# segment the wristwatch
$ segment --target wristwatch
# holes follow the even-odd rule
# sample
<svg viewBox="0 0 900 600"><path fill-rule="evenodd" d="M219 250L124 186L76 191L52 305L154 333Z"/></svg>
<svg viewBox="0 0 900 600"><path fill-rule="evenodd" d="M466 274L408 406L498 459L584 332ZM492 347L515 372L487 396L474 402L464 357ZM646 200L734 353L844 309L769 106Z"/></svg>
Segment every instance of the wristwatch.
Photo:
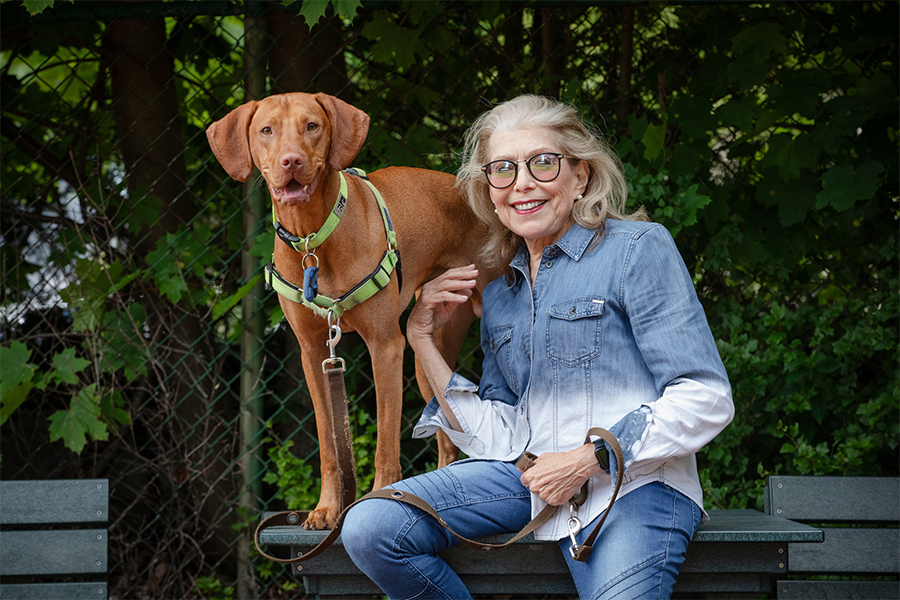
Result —
<svg viewBox="0 0 900 600"><path fill-rule="evenodd" d="M605 443L601 438L593 442L595 456L600 467L604 470L609 470L609 452Z"/></svg>

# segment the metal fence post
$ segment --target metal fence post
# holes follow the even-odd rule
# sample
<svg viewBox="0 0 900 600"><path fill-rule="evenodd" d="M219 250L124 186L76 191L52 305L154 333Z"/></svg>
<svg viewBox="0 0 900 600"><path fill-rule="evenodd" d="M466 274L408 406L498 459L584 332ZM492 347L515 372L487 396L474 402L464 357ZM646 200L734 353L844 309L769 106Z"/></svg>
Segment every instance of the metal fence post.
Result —
<svg viewBox="0 0 900 600"><path fill-rule="evenodd" d="M255 520L260 506L263 458L261 452L263 408L262 403L262 338L264 334L263 303L263 285L258 285L242 299L241 371L241 460L243 484L240 505L246 510L245 516ZM265 95L266 81L264 54L265 18L260 15L246 15L245 20L244 48L245 100L258 99ZM256 177L251 177L244 185L242 277L245 282L260 273L260 260L248 251L260 228L265 213L265 196L259 186L254 184ZM251 547L250 532L254 529L250 527L241 536L238 563L238 598L259 598L250 555Z"/></svg>

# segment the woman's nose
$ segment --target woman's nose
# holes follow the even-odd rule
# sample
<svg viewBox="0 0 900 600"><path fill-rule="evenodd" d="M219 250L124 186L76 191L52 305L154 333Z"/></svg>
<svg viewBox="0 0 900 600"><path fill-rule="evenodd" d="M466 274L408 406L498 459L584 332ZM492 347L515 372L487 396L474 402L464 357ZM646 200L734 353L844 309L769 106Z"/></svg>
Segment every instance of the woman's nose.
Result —
<svg viewBox="0 0 900 600"><path fill-rule="evenodd" d="M535 187L536 183L527 166L523 166L517 170L516 179L514 183L514 187L518 191Z"/></svg>

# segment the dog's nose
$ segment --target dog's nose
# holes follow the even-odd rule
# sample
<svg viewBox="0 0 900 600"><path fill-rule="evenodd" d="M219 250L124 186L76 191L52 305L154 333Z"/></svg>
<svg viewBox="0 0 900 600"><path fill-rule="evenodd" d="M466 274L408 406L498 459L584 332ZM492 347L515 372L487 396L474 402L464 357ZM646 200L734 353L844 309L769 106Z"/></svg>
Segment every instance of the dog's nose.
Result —
<svg viewBox="0 0 900 600"><path fill-rule="evenodd" d="M292 152L282 154L280 161L281 164L284 169L292 171L300 168L303 164L303 157L300 153Z"/></svg>

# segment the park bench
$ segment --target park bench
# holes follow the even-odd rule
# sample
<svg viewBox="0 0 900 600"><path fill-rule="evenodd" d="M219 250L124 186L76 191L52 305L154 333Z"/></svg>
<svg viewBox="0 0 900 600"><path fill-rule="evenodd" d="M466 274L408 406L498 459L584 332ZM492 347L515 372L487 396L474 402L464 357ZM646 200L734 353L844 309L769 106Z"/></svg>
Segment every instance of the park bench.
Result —
<svg viewBox="0 0 900 600"><path fill-rule="evenodd" d="M886 599L897 600L900 596L900 528L900 478L882 477L825 477L771 476L765 491L766 513L805 523L813 523L824 531L824 542L820 544L799 545L789 544L788 576L777 581L777 598L782 599ZM843 580L836 580L836 576L845 576Z"/></svg>
<svg viewBox="0 0 900 600"><path fill-rule="evenodd" d="M690 546L675 589L676 597L697 598L724 596L731 598L758 598L759 594L773 594L775 580L786 573L790 543L822 542L822 530L754 510L711 510L711 520L702 526ZM485 552L455 545L442 554L475 595L501 595L519 598L526 594L577 596L557 542L537 541L530 535L505 549ZM294 574L302 576L308 596L318 598L354 597L380 595L379 590L352 564L339 540L318 556L300 564L303 571L293 570ZM297 556L310 550L328 534L322 531L308 531L299 526L270 528L261 532L260 541L270 550L280 547L286 556ZM483 541L500 542L509 536L484 537Z"/></svg>
<svg viewBox="0 0 900 600"><path fill-rule="evenodd" d="M87 580L107 572L108 531L104 528L80 528L89 524L104 524L108 521L109 482L105 479L84 480L0 481L0 599L104 600L108 597L107 582Z"/></svg>

